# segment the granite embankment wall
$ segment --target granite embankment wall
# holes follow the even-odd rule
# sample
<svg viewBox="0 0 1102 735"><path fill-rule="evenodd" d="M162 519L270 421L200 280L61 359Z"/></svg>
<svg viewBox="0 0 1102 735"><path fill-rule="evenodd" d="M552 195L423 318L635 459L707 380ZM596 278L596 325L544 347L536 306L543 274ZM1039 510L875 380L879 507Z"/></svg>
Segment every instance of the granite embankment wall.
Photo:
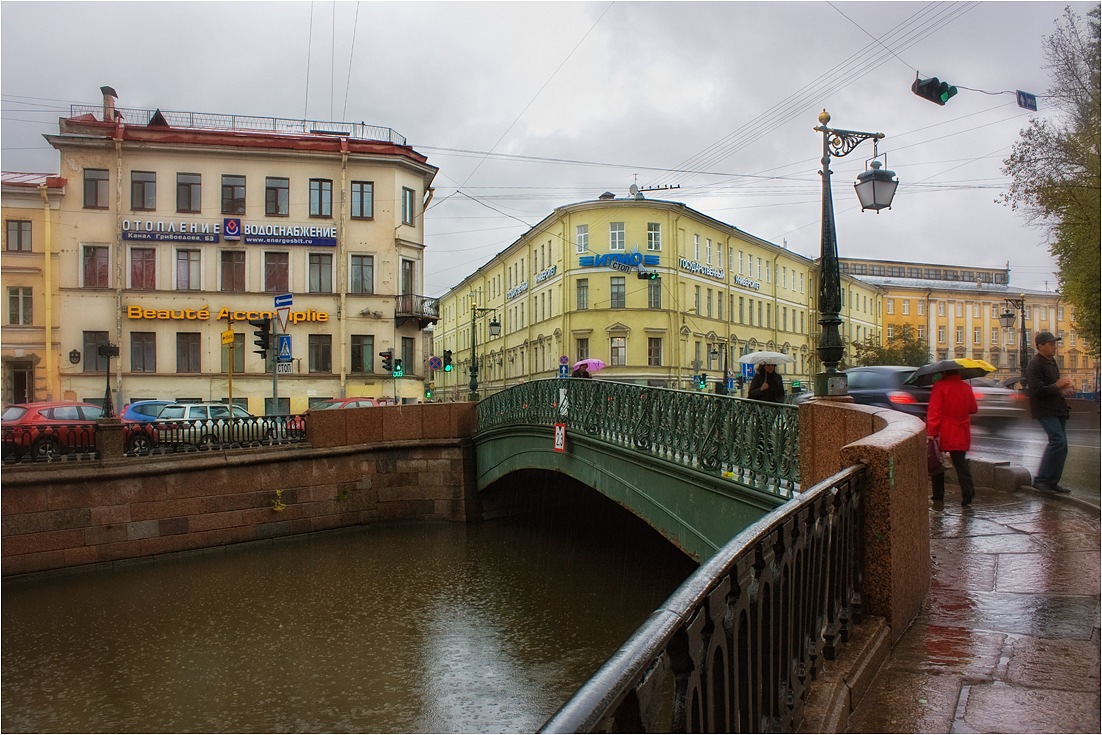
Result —
<svg viewBox="0 0 1102 735"><path fill-rule="evenodd" d="M308 445L45 464L5 468L0 493L2 521L2 572L4 576L107 563L385 521L465 521L478 517L471 438L476 426L473 403L416 405L315 412L308 419Z"/></svg>

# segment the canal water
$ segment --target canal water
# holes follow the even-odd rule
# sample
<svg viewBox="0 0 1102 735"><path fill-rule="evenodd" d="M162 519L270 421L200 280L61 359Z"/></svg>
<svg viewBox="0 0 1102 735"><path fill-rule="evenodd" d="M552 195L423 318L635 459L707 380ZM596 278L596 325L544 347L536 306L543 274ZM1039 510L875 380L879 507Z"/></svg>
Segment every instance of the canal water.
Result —
<svg viewBox="0 0 1102 735"><path fill-rule="evenodd" d="M538 728L696 567L692 562L625 511L603 508L583 514L558 510L471 525L427 524L371 526L94 571L4 581L2 593L2 625L0 727L6 732L368 732L388 733L531 732Z"/></svg>

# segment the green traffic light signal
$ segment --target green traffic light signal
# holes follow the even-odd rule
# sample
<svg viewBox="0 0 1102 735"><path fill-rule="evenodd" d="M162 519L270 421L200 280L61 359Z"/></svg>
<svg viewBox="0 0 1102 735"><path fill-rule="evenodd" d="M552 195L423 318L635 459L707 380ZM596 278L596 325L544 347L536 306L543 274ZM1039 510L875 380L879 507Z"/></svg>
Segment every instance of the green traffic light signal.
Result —
<svg viewBox="0 0 1102 735"><path fill-rule="evenodd" d="M404 377L404 371L403 364L401 359L393 359L393 377Z"/></svg>
<svg viewBox="0 0 1102 735"><path fill-rule="evenodd" d="M940 81L936 76L928 79L923 80L916 78L912 85L912 91L916 95L940 105L944 105L947 101L958 93L957 88L945 82Z"/></svg>
<svg viewBox="0 0 1102 735"><path fill-rule="evenodd" d="M443 368L444 372L450 372L453 370L452 357L452 350L445 350L443 354Z"/></svg>

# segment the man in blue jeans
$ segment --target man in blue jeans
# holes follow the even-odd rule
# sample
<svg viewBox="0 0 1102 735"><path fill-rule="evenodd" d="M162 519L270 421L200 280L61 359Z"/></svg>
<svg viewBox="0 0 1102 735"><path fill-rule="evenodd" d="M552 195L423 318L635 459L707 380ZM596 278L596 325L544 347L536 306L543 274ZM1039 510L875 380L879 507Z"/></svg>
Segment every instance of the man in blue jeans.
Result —
<svg viewBox="0 0 1102 735"><path fill-rule="evenodd" d="M1041 425L1048 437L1048 444L1045 449L1033 483L1035 488L1049 492L1068 493L1069 489L1059 485L1068 451L1066 428L1069 410L1064 394L1074 388L1069 378L1061 378L1055 355L1059 339L1050 332L1042 331L1035 335L1036 353L1028 364L1025 376L1032 415Z"/></svg>

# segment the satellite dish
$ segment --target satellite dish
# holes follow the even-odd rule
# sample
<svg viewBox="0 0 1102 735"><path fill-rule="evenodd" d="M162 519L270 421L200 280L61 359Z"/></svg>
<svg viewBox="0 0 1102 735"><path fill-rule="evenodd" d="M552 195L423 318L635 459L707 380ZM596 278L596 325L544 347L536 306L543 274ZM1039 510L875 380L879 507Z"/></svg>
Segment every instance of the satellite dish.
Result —
<svg viewBox="0 0 1102 735"><path fill-rule="evenodd" d="M637 195L639 192L637 185L633 183L629 188L629 193L633 196Z"/></svg>

